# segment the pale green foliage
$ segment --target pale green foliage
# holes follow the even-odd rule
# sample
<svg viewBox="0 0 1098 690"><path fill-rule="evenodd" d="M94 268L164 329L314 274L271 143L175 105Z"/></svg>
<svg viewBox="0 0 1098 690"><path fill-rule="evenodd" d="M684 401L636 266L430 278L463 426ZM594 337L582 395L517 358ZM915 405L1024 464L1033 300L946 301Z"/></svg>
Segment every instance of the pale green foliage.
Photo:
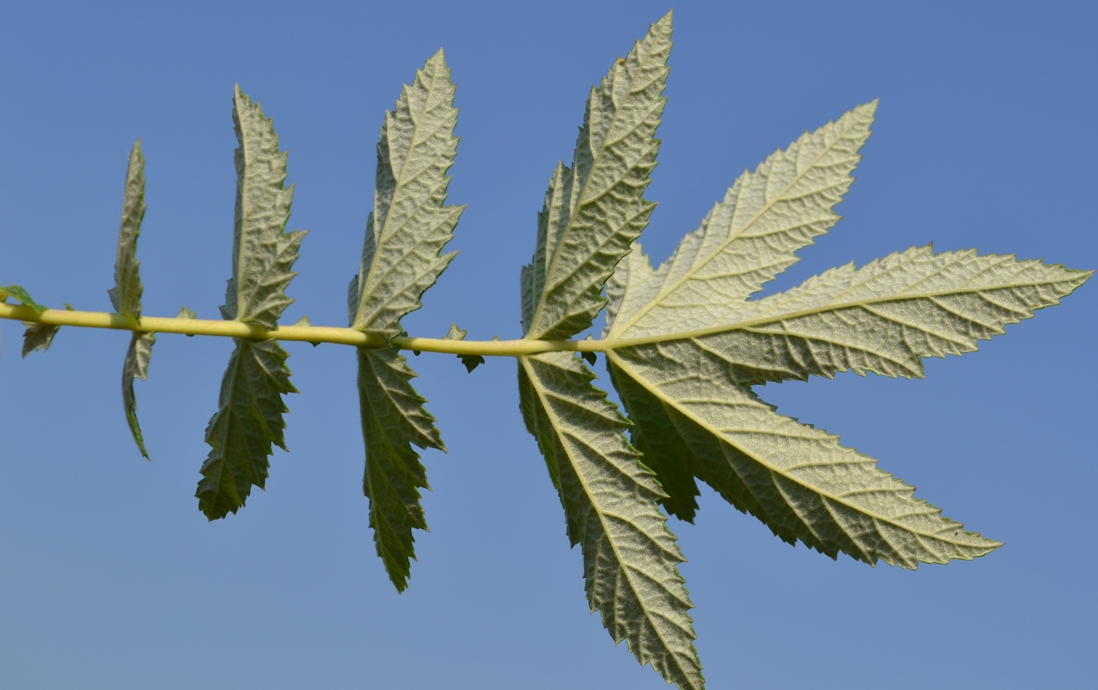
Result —
<svg viewBox="0 0 1098 690"><path fill-rule="evenodd" d="M778 536L836 557L841 552L872 565L882 560L906 568L982 556L1001 545L941 516L940 510L913 496L914 490L826 432L784 416L758 397L752 386L851 371L909 378L923 376L923 357L964 353L1078 288L1092 273L972 251L934 253L930 247L912 248L856 268L852 264L833 269L780 294L751 299L765 284L798 260L797 253L839 220L833 208L849 189L877 104L863 104L744 172L665 263L654 269L636 241L656 205L643 197L656 163L672 32L670 12L591 90L571 167L556 165L539 219L533 260L521 270L522 341L468 343L455 323L442 339L405 339L400 320L415 308L457 253L442 253L465 207L445 204L456 151L454 86L441 49L419 70L381 126L373 210L369 215L359 269L347 294L350 329L316 328L303 315L293 331L277 331L303 232L285 233L294 189L284 187L287 163L270 120L237 86L234 97L237 184L232 271L221 316L249 326L209 321L157 327L171 331L235 336L235 346L205 438L211 448L197 490L200 509L212 520L239 510L254 486L264 487L274 444L284 449L284 394L294 392L284 351L274 338L357 344L357 383L366 456L363 484L377 551L398 592L407 588L416 529L427 530L420 491L430 487L416 448L446 450L438 430L410 381L416 376L397 346L455 353L471 373L490 354L517 357L521 413L543 456L564 510L568 539L581 547L587 599L613 638L679 688L704 688L685 583L676 566L685 560L659 506L683 520L695 520L699 478L734 506L757 517ZM118 315L81 313L59 321L17 284L0 288L0 303L12 296L31 309L4 307L4 317L28 319L22 354L49 347L59 324L133 329L123 371L123 402L134 439L148 458L136 416L133 379L145 379L155 335L140 328L166 320L141 319L142 287L135 250L144 211L143 157L138 143L130 154L111 301ZM601 351L629 419L594 384L595 351ZM590 327L605 305L604 340L562 343ZM184 306L176 319L193 320L196 314Z"/></svg>
<svg viewBox="0 0 1098 690"><path fill-rule="evenodd" d="M537 439L561 499L572 545L581 544L585 566L586 591L592 611L600 610L604 624L616 642L624 639L640 663L650 663L666 679L684 688L700 688L703 684L689 611L692 606L676 565L684 560L655 502L665 495L622 434L630 424L591 382L595 375L572 353L550 353L519 358L520 402L527 428ZM534 261L522 271L523 324L527 339L567 338L588 327L607 301L601 294L605 282L645 225L654 205L643 198L659 145L654 136L663 109L672 22L670 13L655 24L624 60L618 59L599 87L592 89L576 149L574 170L559 164L552 177L540 217Z"/></svg>
<svg viewBox="0 0 1098 690"><path fill-rule="evenodd" d="M286 176L286 153L280 152L272 121L236 86L233 115L239 145L235 153L237 176L232 277L228 282L226 303L221 309L224 319L257 324L268 330L275 329L282 311L292 302L283 291L296 274L292 270L304 232L285 233L293 190L282 187ZM222 383L218 409L207 427L206 441L212 448L201 469L203 476L196 492L200 507L210 520L220 518L244 505L252 484L264 488L273 443L283 448L283 413L287 411L280 395L297 391L289 381L290 371L284 362L288 355L275 341L236 340L236 346Z"/></svg>
<svg viewBox="0 0 1098 690"><path fill-rule="evenodd" d="M606 398L606 394L590 384L595 375L573 353L548 353L520 358L519 379L521 407L527 428L537 440L564 509L568 535L573 546L580 543L584 562L585 587L592 612L599 610L605 627L617 643L624 639L641 664L649 663L669 681L683 688L702 688L701 665L693 645L695 636L688 610L693 607L676 565L684 560L676 542L655 502L663 493L622 433L630 424Z"/></svg>
<svg viewBox="0 0 1098 690"><path fill-rule="evenodd" d="M654 138L666 99L661 95L666 85L672 28L670 13L652 26L645 39L638 42L626 58L617 60L598 88L592 87L583 124L576 145L572 169L559 164L551 178L543 210L539 215L538 239L532 263L522 270L523 325L526 338L565 339L589 327L606 302L601 290L614 268L646 225L655 204L642 199L661 142Z"/></svg>
<svg viewBox="0 0 1098 690"><path fill-rule="evenodd" d="M108 291L115 312L129 316L140 322L143 287L140 279L139 264L136 260L137 241L146 207L144 203L144 159L138 141L131 150L124 187L124 196L115 267L115 286ZM133 437L142 455L149 459L136 414L136 402L133 390L134 377L147 380L148 367L156 338L153 333L134 331L124 362L122 377L122 392L125 415Z"/></svg>
<svg viewBox="0 0 1098 690"><path fill-rule="evenodd" d="M639 249L620 265L608 289L612 297L606 330L611 377L635 425L632 438L670 496L663 501L671 513L692 521L697 507L695 477L703 479L740 510L751 512L786 541L798 540L834 557L840 551L871 564L881 560L904 567L981 556L1000 545L939 516L941 511L912 496L913 489L878 469L874 460L838 445L838 438L780 415L750 392L750 385L850 370L894 376L922 376L922 357L975 351L976 341L1003 332L1003 326L1034 315L1032 310L1055 304L1090 274L1002 256L979 257L973 252L935 254L928 248L912 249L856 269L851 265L832 270L784 293L749 302L748 295L796 260L792 253L837 218L830 209L848 187L858 148L868 135L872 103L799 140L738 181L697 230L687 235L671 258L655 271Z"/></svg>
<svg viewBox="0 0 1098 690"><path fill-rule="evenodd" d="M30 353L36 350L47 351L52 343L53 339L59 330L60 326L27 322L24 334L24 342L22 350L22 357L26 357Z"/></svg>
<svg viewBox="0 0 1098 690"><path fill-rule="evenodd" d="M380 136L373 211L368 218L360 269L349 288L349 317L352 328L391 337L401 334L400 318L421 306L421 294L435 282L456 253L440 254L465 207L444 204L450 179L446 174L455 157L458 140L453 134L458 111L453 105L455 89L441 49L418 70L411 86L405 86L394 110L386 113ZM358 383L366 460L363 486L370 503L370 520L378 553L398 591L405 588L414 552L412 529L426 529L418 489L427 487L426 472L412 447L445 449L422 399L408 382L416 375L395 348L382 350L360 349Z"/></svg>

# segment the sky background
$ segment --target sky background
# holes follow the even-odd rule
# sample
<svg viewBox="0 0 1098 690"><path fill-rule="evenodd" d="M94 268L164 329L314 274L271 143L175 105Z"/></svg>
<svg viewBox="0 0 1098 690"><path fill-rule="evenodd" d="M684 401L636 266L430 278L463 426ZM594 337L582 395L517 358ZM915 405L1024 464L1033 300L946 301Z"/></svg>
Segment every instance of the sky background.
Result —
<svg viewBox="0 0 1098 690"><path fill-rule="evenodd" d="M298 395L288 397L287 453L275 451L266 491L255 490L241 513L211 525L198 510L194 490L208 448L202 440L232 343L225 339L160 336L146 381L135 385L151 463L142 460L128 433L118 391L127 333L63 329L50 351L19 359L21 325L3 321L0 366L0 686L7 688L662 688L664 680L612 641L584 601L581 554L568 548L560 504L518 410L514 360L492 360L469 376L454 357L428 354L411 360L450 452L423 454L433 491L423 499L431 533L419 533L409 590L398 596L375 555L361 483L363 455L351 348L288 344ZM0 284L19 283L47 306L108 311L126 155L140 136L147 161L146 215L139 249L147 315L174 316L182 306L216 319L229 275L235 183L231 97L237 81L274 119L296 189L289 229L307 229L284 321L344 326L347 282L354 274L372 194L378 126L417 67L443 45L457 85L459 147L449 199L468 206L450 246L462 252L404 325L411 334L440 337L454 320L475 339L519 337L519 266L529 260L546 183L558 159L570 161L587 91L670 6L668 2L483 3L375 2L3 3L0 7ZM1098 285L1090 285L962 358L929 361L924 381L848 375L757 389L782 412L838 434L969 528L1007 544L984 559L905 571L791 547L704 487L697 525L669 522L680 538L702 661L710 688L1083 688L1098 678L1095 406ZM906 3L678 2L660 162L646 196L661 203L642 239L653 260L662 261L744 169L860 103L880 98L878 119L836 226L766 291L782 290L834 265L868 260L915 245L1009 253L1083 269L1097 268L1098 6L1092 3Z"/></svg>

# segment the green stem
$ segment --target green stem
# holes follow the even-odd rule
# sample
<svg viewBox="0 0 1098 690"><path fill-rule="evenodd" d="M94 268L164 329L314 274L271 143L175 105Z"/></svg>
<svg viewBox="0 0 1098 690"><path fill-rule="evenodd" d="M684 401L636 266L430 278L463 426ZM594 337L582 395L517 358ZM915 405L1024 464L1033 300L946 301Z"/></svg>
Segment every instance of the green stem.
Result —
<svg viewBox="0 0 1098 690"><path fill-rule="evenodd" d="M30 307L0 302L0 318L48 325L85 327L147 332L246 338L260 340L302 341L313 343L329 343L374 348L384 348L388 345L382 336L347 328L307 326L290 326L268 331L256 325L233 321L153 317L144 316L139 320L117 313L58 310L48 310L40 314ZM599 352L605 349L605 342L597 340L568 341L522 340L463 341L433 338L398 337L391 340L398 349L463 355L504 356L519 356L558 351Z"/></svg>

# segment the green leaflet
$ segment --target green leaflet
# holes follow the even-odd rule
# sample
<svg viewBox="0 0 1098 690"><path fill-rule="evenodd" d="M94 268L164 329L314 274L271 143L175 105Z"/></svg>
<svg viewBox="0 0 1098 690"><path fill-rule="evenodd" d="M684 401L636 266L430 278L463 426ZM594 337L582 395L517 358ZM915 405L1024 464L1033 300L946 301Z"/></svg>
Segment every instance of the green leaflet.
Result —
<svg viewBox="0 0 1098 690"><path fill-rule="evenodd" d="M428 529L420 502L420 488L428 488L426 471L412 447L445 449L432 417L423 406L424 401L408 383L416 375L407 365L406 359L394 349L358 349L358 385L362 426L367 453L363 484L364 492L370 501L370 525L373 529L376 548L397 591L405 590L410 572L410 559L414 558L414 540L412 529Z"/></svg>
<svg viewBox="0 0 1098 690"><path fill-rule="evenodd" d="M24 344L22 350L22 357L24 358L31 352L36 350L47 351L51 344L54 337L59 330L60 326L29 322L25 322L26 329L24 333Z"/></svg>
<svg viewBox="0 0 1098 690"><path fill-rule="evenodd" d="M138 140L130 152L124 188L124 197L115 268L115 286L108 291L113 307L117 313L128 315L139 320L141 315L141 300L143 289L139 273L139 264L136 260L137 241L140 234L141 224L146 208L143 197L145 185L144 169L144 159Z"/></svg>
<svg viewBox="0 0 1098 690"><path fill-rule="evenodd" d="M20 301L24 305L30 307L40 314L46 312L47 308L35 302L24 288L18 285L9 285L4 287L0 288L0 301L6 300L7 295L13 297Z"/></svg>
<svg viewBox="0 0 1098 690"><path fill-rule="evenodd" d="M455 89L441 49L418 70L411 86L406 85L393 111L387 112L380 132L373 213L368 218L359 272L351 283L347 300L351 327L393 338L401 333L400 318L421 306L422 293L435 283L456 253L440 254L465 207L445 204L450 179L446 174L455 157L458 138L453 135L458 110L453 107ZM416 375L395 349L359 351L358 387L366 458L364 492L370 500L370 519L379 556L398 591L405 589L414 552L413 528L426 530L418 488L427 488L425 470L412 447L445 449L421 398L408 381Z"/></svg>
<svg viewBox="0 0 1098 690"><path fill-rule="evenodd" d="M441 49L424 64L410 87L406 85L393 111L386 113L378 145L374 209L369 218L359 272L350 287L351 326L355 328L392 337L401 333L399 322L404 315L420 307L422 293L432 285L457 253L439 254L453 236L453 230L466 206L445 205L450 178L445 174L455 158L458 138L453 135L458 113L453 104L455 89Z"/></svg>
<svg viewBox="0 0 1098 690"><path fill-rule="evenodd" d="M625 639L641 665L649 663L669 682L684 688L703 688L700 662L693 644L695 636L688 611L692 606L676 565L684 559L655 501L666 496L622 434L630 424L591 382L594 376L575 354L559 352L519 358L520 404L528 430L537 440L564 508L569 537L583 552L586 589L592 612L598 610L615 643ZM565 339L589 327L607 300L601 297L602 286L646 224L655 205L642 199L660 143L653 138L662 113L672 26L670 13L655 24L624 60L618 59L598 88L592 88L571 169L559 163L552 177L538 224L538 237L533 261L522 270L521 291L524 330L526 339Z"/></svg>
<svg viewBox="0 0 1098 690"><path fill-rule="evenodd" d="M289 355L274 341L258 341L234 339L236 345L222 382L218 409L207 427L205 440L212 448L201 469L202 476L196 492L200 509L211 520L225 517L230 512L234 513L244 505L253 485L264 488L269 466L268 459L274 443L285 451L283 413L288 411L280 395L297 391L290 382L291 372L284 362Z"/></svg>
<svg viewBox="0 0 1098 690"><path fill-rule="evenodd" d="M107 291L116 312L130 316L140 322L143 287L140 279L139 264L136 260L136 245L146 207L143 199L145 180L143 172L144 160L138 140L131 150L124 188L124 197L115 268L115 286ZM133 390L134 377L147 381L147 371L156 337L151 333L134 332L125 357L122 375L122 395L125 414L132 435L141 453L146 459L150 459L144 443L136 414L136 402Z"/></svg>
<svg viewBox="0 0 1098 690"><path fill-rule="evenodd" d="M810 134L806 132L786 150L774 153L754 171L744 173L705 217L701 227L685 236L671 258L654 271L635 251L608 282L608 322L604 338L635 337L648 333L666 333L671 323L676 331L711 323L738 311L746 298L798 260L794 252L811 243L815 236L825 233L840 217L830 208L840 201L854 179L851 174L860 158L858 151L869 137L876 101L859 107Z"/></svg>
<svg viewBox="0 0 1098 690"><path fill-rule="evenodd" d="M539 216L538 237L533 261L522 270L523 330L528 338L566 339L588 328L607 301L601 295L604 284L647 223L655 204L643 199L660 144L655 135L666 99L661 96L666 84L672 31L671 12L652 26L644 40L637 42L625 60L617 60L599 87L591 90L571 169L559 163L551 178L543 209Z"/></svg>
<svg viewBox="0 0 1098 690"><path fill-rule="evenodd" d="M291 301L283 292L295 274L292 270L304 232L283 232L289 217L293 189L282 187L286 176L286 153L280 152L272 121L236 86L233 116L239 145L234 154L237 175L232 278L228 281L226 304L220 309L225 319L257 324L269 330L276 329L278 318ZM244 505L252 484L264 488L273 443L284 449L282 414L287 411L280 395L297 391L290 382L285 352L276 342L238 340L222 382L218 412L211 418L205 440L212 448L201 469L203 476L196 493L200 508L211 521L235 512Z"/></svg>
<svg viewBox="0 0 1098 690"><path fill-rule="evenodd" d="M519 358L520 403L528 430L536 438L565 511L567 530L572 545L581 544L584 562L585 586L592 612L601 611L603 624L617 643L624 639L641 665L649 663L669 682L684 688L703 688L702 668L692 641L696 638L688 611L692 606L676 565L684 560L676 542L655 502L664 493L622 435L629 423L590 381L595 377L573 353L559 352Z"/></svg>
<svg viewBox="0 0 1098 690"><path fill-rule="evenodd" d="M152 348L156 341L155 333L148 332L134 332L124 362L122 381L122 392L125 414L133 437L141 453L146 459L150 459L144 443L143 437L136 414L136 402L133 390L134 377L147 380L148 365L151 358Z"/></svg>
<svg viewBox="0 0 1098 690"><path fill-rule="evenodd" d="M276 330L278 318L291 301L284 291L294 276L292 266L297 258L304 231L283 232L290 215L293 187L284 188L287 152L279 152L278 141L271 119L264 116L261 106L242 93L238 84L235 88L233 119L239 145L234 156L237 175L233 255L233 274L227 284L226 303L220 309L225 319L257 324L268 330Z"/></svg>
<svg viewBox="0 0 1098 690"><path fill-rule="evenodd" d="M608 288L611 298L606 331L611 377L634 423L633 439L669 496L663 503L671 513L690 521L697 510L695 476L707 482L738 509L752 513L788 542L800 541L834 557L840 551L871 564L879 560L913 569L920 563L975 558L1000 546L940 516L940 510L912 496L914 489L877 468L874 460L839 445L838 438L780 415L751 392L750 385L853 370L895 376L922 376L922 357L963 353L1042 307L1051 305L1083 283L1091 274L1002 256L977 256L974 251L934 254L928 246L897 253L856 270L852 265L834 269L784 293L751 302L746 298L764 282L796 260L793 253L834 220L830 207L847 187L858 147L867 135L872 104L855 110L771 157L756 173L745 173L697 231L688 234L670 260L654 271L639 249L621 263ZM789 162L784 178L777 178L781 160ZM752 177L767 173L767 185Z"/></svg>

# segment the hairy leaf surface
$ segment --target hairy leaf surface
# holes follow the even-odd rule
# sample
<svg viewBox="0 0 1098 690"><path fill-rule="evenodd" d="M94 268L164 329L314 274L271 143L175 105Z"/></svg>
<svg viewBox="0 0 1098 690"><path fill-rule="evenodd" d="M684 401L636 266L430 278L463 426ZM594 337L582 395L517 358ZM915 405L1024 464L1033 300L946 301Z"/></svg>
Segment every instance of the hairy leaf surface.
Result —
<svg viewBox="0 0 1098 690"><path fill-rule="evenodd" d="M133 332L124 362L122 380L122 392L125 414L133 437L142 455L147 459L151 459L147 451L136 413L137 405L133 390L133 383L135 378L147 380L149 363L151 359L152 348L156 341L156 334L149 332Z"/></svg>
<svg viewBox="0 0 1098 690"><path fill-rule="evenodd" d="M117 313L124 314L139 320L141 315L141 299L143 291L136 254L137 243L146 206L144 202L145 177L143 172L144 159L138 140L130 152L124 188L124 195L115 268L115 286L108 290L112 305Z"/></svg>
<svg viewBox="0 0 1098 690"><path fill-rule="evenodd" d="M243 507L253 485L264 488L269 468L268 458L274 444L285 450L283 413L288 411L281 398L282 394L297 392L290 382L291 372L286 365L287 353L274 341L255 341L234 338L236 345L222 382L218 411L212 418L206 431L206 441L212 448L201 469L202 477L196 493L200 508L210 520L221 518Z"/></svg>
<svg viewBox="0 0 1098 690"><path fill-rule="evenodd" d="M456 253L439 254L453 236L453 230L465 207L445 204L450 177L445 174L454 161L458 140L453 134L458 113L453 104L455 89L441 49L418 71L412 85L406 86L393 111L387 112L379 140L374 209L369 217L359 273L351 283L351 325L355 328L392 337L401 333L400 318L421 306L421 294L435 282Z"/></svg>
<svg viewBox="0 0 1098 690"><path fill-rule="evenodd" d="M641 664L650 663L667 681L683 688L703 688L700 663L693 645L695 636L688 611L692 606L677 566L684 558L655 501L663 495L651 472L641 462L622 434L629 424L602 392L590 384L595 375L572 353L550 353L519 358L519 380L521 407L528 430L536 438L564 507L568 535L572 545L580 544L583 554L586 592L592 611L599 610L604 624L616 643L624 639Z"/></svg>
<svg viewBox="0 0 1098 690"><path fill-rule="evenodd" d="M603 624L617 643L624 639L641 664L650 663L667 681L685 689L704 686L688 610L692 607L676 565L684 559L655 501L666 496L623 435L629 423L591 382L595 375L573 353L552 353L519 358L520 403L528 430L535 436L564 507L569 538L583 550L586 589L591 609L601 611ZM588 328L606 303L602 288L645 225L655 205L643 199L660 144L654 137L663 109L672 29L670 13L655 24L624 60L619 58L598 87L591 89L571 168L557 164L540 214L534 258L521 273L521 298L525 339L564 339Z"/></svg>
<svg viewBox="0 0 1098 690"><path fill-rule="evenodd" d="M559 163L553 174L539 219L537 244L532 263L522 270L523 326L527 338L566 339L589 327L606 302L601 290L614 269L646 225L655 204L643 199L661 142L655 138L666 99L661 95L666 85L672 28L670 13L654 24L624 60L618 59L598 88L592 87L583 124L576 145L572 169Z"/></svg>
<svg viewBox="0 0 1098 690"><path fill-rule="evenodd" d="M145 178L143 172L144 160L138 140L131 149L124 188L124 197L115 268L115 286L108 291L115 312L130 316L140 321L143 286L140 279L139 263L136 259L136 249L142 221L146 208L144 201ZM134 377L147 380L148 366L156 339L153 333L134 332L125 357L122 375L122 395L125 414L132 435L142 455L149 459L136 414L137 406L133 389Z"/></svg>
<svg viewBox="0 0 1098 690"><path fill-rule="evenodd" d="M290 213L294 187L284 188L287 152L279 152L278 141L271 119L264 116L261 106L235 87L233 118L239 145L234 156L237 175L233 255L233 275L227 284L226 303L221 309L224 319L256 324L273 331L283 310L293 301L283 292L296 273L292 272L304 231L284 232Z"/></svg>
<svg viewBox="0 0 1098 690"><path fill-rule="evenodd" d="M232 278L228 282L226 303L221 309L224 319L252 323L273 331L284 309L292 302L283 292L295 275L292 269L304 232L283 232L289 217L293 189L282 186L286 176L286 153L280 151L272 122L252 100L235 87L233 118L239 145L234 156L237 174ZM288 355L275 341L253 341L236 339L236 347L223 378L218 410L209 423L205 439L212 449L201 469L203 476L196 493L201 509L211 521L243 507L253 485L264 488L273 443L283 448L283 413L287 411L280 395L297 391L289 381L290 371L285 362Z"/></svg>
<svg viewBox="0 0 1098 690"><path fill-rule="evenodd" d="M394 110L386 113L378 145L374 209L368 219L360 268L349 289L349 318L351 327L391 338L401 333L400 318L421 306L422 293L435 283L456 253L441 254L465 207L445 204L450 177L445 174L455 158L458 138L453 135L458 111L453 105L455 88L441 49L418 70L411 86L405 86ZM416 375L396 350L359 350L358 386L366 459L364 491L370 502L370 519L379 556L398 592L406 588L414 552L413 528L427 530L418 489L427 487L425 470L412 447L445 449L422 399L409 382Z"/></svg>
<svg viewBox="0 0 1098 690"><path fill-rule="evenodd" d="M768 159L755 173L746 173L659 270L654 270L639 249L620 264L608 288L611 299L606 330L611 377L635 425L632 439L668 494L663 504L673 514L690 521L697 510L695 477L703 479L740 510L754 514L783 539L802 542L834 557L840 551L871 564L881 560L906 567L981 556L1000 545L941 517L940 510L912 496L914 489L877 468L874 460L838 444L838 438L780 415L753 394L750 385L853 370L893 376L922 376L922 358L975 351L978 340L987 339L1076 289L1090 274L1004 256L979 256L973 251L934 254L928 246L894 254L856 270L852 264L832 270L782 294L751 301L749 295L797 259L793 254L837 219L830 208L848 188L859 147L867 135L874 104L858 108Z"/></svg>
<svg viewBox="0 0 1098 690"><path fill-rule="evenodd" d="M367 453L363 485L365 495L370 499L370 521L378 554L382 559L391 580L399 591L405 590L410 572L410 560L414 558L414 540L412 529L428 530L419 498L419 488L429 489L425 470L412 446L445 450L433 418L423 406L424 400L408 383L415 375L398 350L360 348L358 352L359 390L362 427Z"/></svg>

